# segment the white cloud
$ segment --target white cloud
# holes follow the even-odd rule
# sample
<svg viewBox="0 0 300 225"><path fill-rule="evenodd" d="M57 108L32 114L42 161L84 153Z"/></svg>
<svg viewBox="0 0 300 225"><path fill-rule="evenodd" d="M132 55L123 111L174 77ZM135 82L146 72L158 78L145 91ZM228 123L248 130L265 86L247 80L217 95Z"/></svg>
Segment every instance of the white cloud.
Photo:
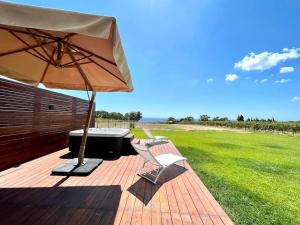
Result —
<svg viewBox="0 0 300 225"><path fill-rule="evenodd" d="M260 80L260 83L264 83L268 81L269 80L265 78L265 79Z"/></svg>
<svg viewBox="0 0 300 225"><path fill-rule="evenodd" d="M257 79L253 82L258 83L260 81Z"/></svg>
<svg viewBox="0 0 300 225"><path fill-rule="evenodd" d="M295 71L294 67L281 67L280 69L280 73L290 73Z"/></svg>
<svg viewBox="0 0 300 225"><path fill-rule="evenodd" d="M285 48L279 53L267 52L267 51L256 54L252 52L247 55L240 61L234 64L234 68L243 70L244 71L248 71L257 70L261 71L269 69L277 65L281 62L283 62L289 59L295 59L300 57L300 48L295 48L287 49L289 48Z"/></svg>
<svg viewBox="0 0 300 225"><path fill-rule="evenodd" d="M300 101L300 97L298 96L294 96L292 99L293 102Z"/></svg>
<svg viewBox="0 0 300 225"><path fill-rule="evenodd" d="M290 79L279 79L281 80L276 80L275 83L282 83L280 84L286 83L290 81Z"/></svg>
<svg viewBox="0 0 300 225"><path fill-rule="evenodd" d="M214 79L213 78L209 78L209 80L208 78L206 82L209 84L214 82Z"/></svg>
<svg viewBox="0 0 300 225"><path fill-rule="evenodd" d="M236 80L237 78L238 80L238 75L236 74L228 74L225 76L225 80L228 81L232 82Z"/></svg>

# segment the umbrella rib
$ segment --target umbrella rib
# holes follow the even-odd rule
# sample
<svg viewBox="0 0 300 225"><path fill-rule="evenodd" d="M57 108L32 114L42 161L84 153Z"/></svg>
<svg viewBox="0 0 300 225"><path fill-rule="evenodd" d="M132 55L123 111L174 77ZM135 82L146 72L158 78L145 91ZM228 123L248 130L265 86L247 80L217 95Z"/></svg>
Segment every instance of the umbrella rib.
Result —
<svg viewBox="0 0 300 225"><path fill-rule="evenodd" d="M74 61L68 63L66 63L60 66L62 67L71 66L69 65L74 65ZM91 55L87 56L85 56L81 58L76 60L76 62L78 62L84 59L91 57Z"/></svg>
<svg viewBox="0 0 300 225"><path fill-rule="evenodd" d="M3 56L9 55L11 54L18 53L24 51L28 51L28 50L36 48L42 46L54 43L55 42L57 41L49 41L51 42L47 42L31 46L26 47L19 49L6 52L2 53L0 53L0 57Z"/></svg>
<svg viewBox="0 0 300 225"><path fill-rule="evenodd" d="M18 33L27 34L27 35L29 34L28 31L18 30L19 29L8 28L1 26L0 25L0 29L8 31L13 31ZM55 38L51 36L46 36L38 34L33 33L35 34L34 35L41 38L45 38L55 40Z"/></svg>
<svg viewBox="0 0 300 225"><path fill-rule="evenodd" d="M53 51L52 50L52 54L50 60L50 62L49 60L47 65L48 66L46 66L41 78L37 85L42 82L43 82L45 76L51 63L50 63L52 60L55 53L55 47Z"/></svg>
<svg viewBox="0 0 300 225"><path fill-rule="evenodd" d="M42 43L40 39L35 36L34 35L31 31L31 29L27 28L26 29L29 33L30 36L35 40L37 44L41 44ZM41 48L43 51L47 56L50 61L52 61L52 56L49 55L49 54L43 46L41 46ZM52 63L54 64L53 61Z"/></svg>
<svg viewBox="0 0 300 225"><path fill-rule="evenodd" d="M75 48L75 50L78 49L81 51L86 52L84 53L91 54L93 56L97 57L95 58L99 58L99 59L111 64L115 66L116 66L116 63L107 59L104 58L94 53L89 51L90 50L87 50L79 46L74 44L70 44L73 49Z"/></svg>
<svg viewBox="0 0 300 225"><path fill-rule="evenodd" d="M98 63L94 60L90 58L86 58L89 60L94 63L94 64L98 66L113 76L123 83L126 84L127 84L124 80L120 78L116 75L103 66ZM81 55L86 56L85 53L83 53L75 49L71 46L70 47L70 48L76 51L81 54Z"/></svg>
<svg viewBox="0 0 300 225"><path fill-rule="evenodd" d="M26 52L37 58L38 58L47 63L49 63L49 61L31 52L27 50L28 51L24 51Z"/></svg>
<svg viewBox="0 0 300 225"><path fill-rule="evenodd" d="M66 49L67 47L67 52L70 57L74 63L77 69L81 75L84 80L86 85L89 86L90 90L92 90L93 92L93 90L92 86L83 70L82 69L80 65L79 65L71 51L71 50L68 45L65 45Z"/></svg>
<svg viewBox="0 0 300 225"><path fill-rule="evenodd" d="M70 37L71 38L73 36L77 35L77 33L70 33L66 35L64 35L66 36L62 38L63 40L67 39L67 43ZM69 42L69 44L70 44L70 43Z"/></svg>
<svg viewBox="0 0 300 225"><path fill-rule="evenodd" d="M71 68L77 65L74 64L76 63L62 66L62 68ZM90 60L89 62L77 63L80 65L82 65L92 63Z"/></svg>
<svg viewBox="0 0 300 225"><path fill-rule="evenodd" d="M120 81L125 84L127 84L125 81L110 71L103 66L98 63L92 59L90 58L87 59L89 60L99 67L101 68L110 74L114 77L118 79Z"/></svg>
<svg viewBox="0 0 300 225"><path fill-rule="evenodd" d="M56 37L49 33L44 31L40 31L42 30L32 28L32 30L36 32L46 36L52 39L56 39Z"/></svg>
<svg viewBox="0 0 300 225"><path fill-rule="evenodd" d="M58 38L49 33L41 30L31 28L33 29L30 30L33 30L38 33L40 33L47 36L49 39L56 39ZM73 36L78 34L76 33L69 33L62 38L63 40L68 39Z"/></svg>
<svg viewBox="0 0 300 225"><path fill-rule="evenodd" d="M20 41L28 47L32 46L29 44L17 35L12 31L9 31L10 35L11 34ZM35 49L32 49L33 51L46 61L47 61L47 58Z"/></svg>
<svg viewBox="0 0 300 225"><path fill-rule="evenodd" d="M25 50L25 52L43 61L47 63L49 62L44 58L40 57L40 56L33 53L28 50Z"/></svg>

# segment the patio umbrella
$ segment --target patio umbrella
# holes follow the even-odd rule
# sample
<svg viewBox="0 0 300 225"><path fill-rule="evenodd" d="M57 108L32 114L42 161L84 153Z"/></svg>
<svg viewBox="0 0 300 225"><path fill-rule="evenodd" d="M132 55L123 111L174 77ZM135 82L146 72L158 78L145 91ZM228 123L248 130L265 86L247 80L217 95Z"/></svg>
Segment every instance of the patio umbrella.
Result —
<svg viewBox="0 0 300 225"><path fill-rule="evenodd" d="M95 100L96 92L129 92L133 91L130 72L126 60L119 35L115 17L99 16L59 10L28 6L4 2L0 2L0 74L26 83L35 86L41 83L50 88L92 91L88 114L86 121L78 158L78 165L82 165L84 161L84 152L91 118Z"/></svg>

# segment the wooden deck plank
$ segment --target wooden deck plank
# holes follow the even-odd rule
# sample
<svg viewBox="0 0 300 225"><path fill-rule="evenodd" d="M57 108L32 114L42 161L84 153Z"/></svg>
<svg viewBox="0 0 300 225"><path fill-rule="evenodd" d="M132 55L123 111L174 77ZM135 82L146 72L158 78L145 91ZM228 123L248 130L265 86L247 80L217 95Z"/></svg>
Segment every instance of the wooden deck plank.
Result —
<svg viewBox="0 0 300 225"><path fill-rule="evenodd" d="M135 168L135 164L137 160L137 159L135 156L133 159L132 157L125 172L122 176L122 178L120 182L119 183L121 187L122 194L121 195L120 202L117 208L116 209L116 214L114 222L114 224L120 224L122 216L123 214L124 218L124 221L128 221L129 223L126 224L129 224L131 219L131 217L128 212L127 214L125 211L125 217L124 214L124 209L127 204L128 196L127 192L125 191L128 185L129 186L130 185L134 176L132 176L134 168Z"/></svg>
<svg viewBox="0 0 300 225"><path fill-rule="evenodd" d="M144 204L143 201L145 183L143 182L139 182L134 184L134 187L130 187L134 189L134 192L131 193L135 196L135 202L133 211L131 220L131 224L135 224L138 225L142 224L143 205Z"/></svg>
<svg viewBox="0 0 300 225"><path fill-rule="evenodd" d="M163 224L189 224L232 225L233 223L190 166L186 163L187 171L178 166L170 167L163 175L156 186L138 176L137 172L143 160L139 155L122 156L115 160L105 160L93 173L86 177L50 176L51 170L56 166L69 160L63 157L69 150L64 150L47 155L23 164L18 167L5 170L0 172L0 216L5 219L0 224L54 224L58 225L67 224L114 224L118 225L129 224L150 224L154 225ZM151 151L155 154L171 153L180 154L171 142L164 144L153 146Z"/></svg>
<svg viewBox="0 0 300 225"><path fill-rule="evenodd" d="M209 210L211 210L210 214L215 215L213 214L220 215L225 215L227 216L223 209L222 208L209 191L205 186L201 180L188 164L187 165L188 169L189 168L191 172L186 174L195 182L194 188L195 187L199 187L201 191L203 196L205 196L205 201L209 203L207 206L207 207L212 208L210 207L214 208ZM169 143L173 146L172 149L178 154L180 154L178 150L176 148L173 143Z"/></svg>
<svg viewBox="0 0 300 225"><path fill-rule="evenodd" d="M166 173L166 177L168 172L170 177L165 180L169 179L168 183L171 183L170 188L166 187L167 191L169 194L173 192L172 196L168 196L169 202L170 203L171 203L173 198L175 201L173 200L173 201L177 207L176 211L180 210L179 211L179 214L181 217L182 224L187 225L193 224L193 223L188 211L188 207L183 197L183 194L180 189L178 185L177 179L173 179L171 175L177 174L177 171L175 171L174 167L170 167ZM170 152L168 146L166 145L159 145L161 152L168 153ZM171 210L171 215L173 219L174 214ZM180 174L183 175L184 177L184 174Z"/></svg>
<svg viewBox="0 0 300 225"><path fill-rule="evenodd" d="M132 214L133 214L136 197L132 194L130 194L129 189L132 185L138 181L139 177L136 173L136 172L141 161L141 158L135 157L133 165L132 165L130 173L131 177L128 177L127 181L124 187L120 203L119 208L116 215L115 224L130 224L132 219ZM131 175L134 174L134 176Z"/></svg>

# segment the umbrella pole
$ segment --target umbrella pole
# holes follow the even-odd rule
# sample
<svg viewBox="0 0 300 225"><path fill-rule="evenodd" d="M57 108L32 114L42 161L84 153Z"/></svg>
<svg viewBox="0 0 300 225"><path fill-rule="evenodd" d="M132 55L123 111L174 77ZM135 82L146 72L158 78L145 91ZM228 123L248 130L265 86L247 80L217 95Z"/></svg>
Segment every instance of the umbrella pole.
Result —
<svg viewBox="0 0 300 225"><path fill-rule="evenodd" d="M77 162L75 163L73 159L72 162L64 163L64 164L53 169L52 172L53 175L61 175L68 176L73 175L80 176L84 176L88 175L95 169L103 162L103 159L98 159L94 158L86 159L84 158L87 139L88 133L93 112L95 99L97 93L93 91L89 106L88 113L86 119L86 123L84 128L84 132L82 138L80 147Z"/></svg>
<svg viewBox="0 0 300 225"><path fill-rule="evenodd" d="M84 156L86 144L88 132L90 126L91 118L93 113L95 97L96 97L96 92L94 91L92 92L92 96L91 98L88 112L84 129L84 131L81 142L78 158L78 166L82 165L84 161Z"/></svg>

